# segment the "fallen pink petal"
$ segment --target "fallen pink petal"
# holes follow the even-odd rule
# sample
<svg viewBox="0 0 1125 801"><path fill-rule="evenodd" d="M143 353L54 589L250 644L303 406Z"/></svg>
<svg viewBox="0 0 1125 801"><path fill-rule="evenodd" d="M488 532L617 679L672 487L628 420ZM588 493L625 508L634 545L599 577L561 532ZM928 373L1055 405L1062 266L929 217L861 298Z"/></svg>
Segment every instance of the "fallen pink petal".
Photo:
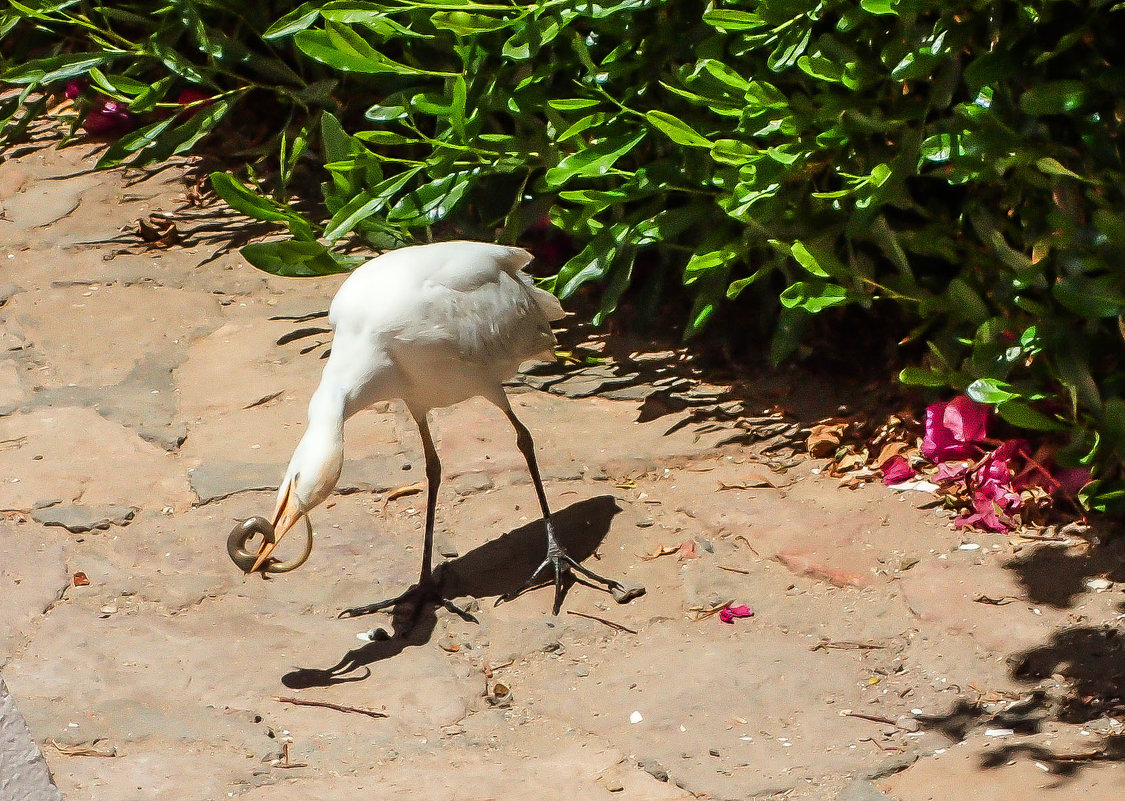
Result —
<svg viewBox="0 0 1125 801"><path fill-rule="evenodd" d="M931 477L934 482L939 484L943 484L959 480L965 477L968 471L969 463L965 462L946 462L939 465L938 468Z"/></svg>
<svg viewBox="0 0 1125 801"><path fill-rule="evenodd" d="M724 623L732 624L735 618L751 617L755 614L752 609L744 604L739 606L730 606L725 608L720 611L719 616L720 620Z"/></svg>
<svg viewBox="0 0 1125 801"><path fill-rule="evenodd" d="M973 444L985 438L988 413L987 407L977 403L966 396L960 395L947 402L934 404L928 407L925 414L924 436L921 450L927 459L936 463L972 457L980 451Z"/></svg>
<svg viewBox="0 0 1125 801"><path fill-rule="evenodd" d="M895 455L884 464L882 468L883 478L884 485L894 485L909 480L917 475L917 471L912 467L907 459L901 455Z"/></svg>

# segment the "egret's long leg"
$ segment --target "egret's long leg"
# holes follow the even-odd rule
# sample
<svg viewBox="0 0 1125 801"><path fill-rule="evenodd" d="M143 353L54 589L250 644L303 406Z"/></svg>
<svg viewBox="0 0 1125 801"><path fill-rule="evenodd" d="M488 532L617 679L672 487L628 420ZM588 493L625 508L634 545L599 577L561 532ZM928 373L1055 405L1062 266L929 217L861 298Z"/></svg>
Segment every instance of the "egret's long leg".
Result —
<svg viewBox="0 0 1125 801"><path fill-rule="evenodd" d="M550 512L536 459L533 440L530 432L514 413L506 396L502 395L496 401L511 423L517 433L517 446L525 458L543 515L546 532L547 551L544 559L520 588L499 598L498 602L511 600L535 584L539 575L551 565L554 570L555 593L552 614L557 615L560 611L563 594L562 577L566 571L572 569L586 577L605 586L620 602L644 593L643 587L627 587L620 582L600 576L585 567L567 553L557 541Z"/></svg>
<svg viewBox="0 0 1125 801"><path fill-rule="evenodd" d="M439 605L457 614L467 621L479 622L471 613L460 608L442 594L440 587L433 574L432 563L433 539L437 496L441 480L441 464L429 428L425 412L416 413L412 410L422 441L427 482L427 499L422 564L418 583L397 597L362 606L345 609L338 617L354 617L373 613L405 603L412 603L414 619L426 602Z"/></svg>

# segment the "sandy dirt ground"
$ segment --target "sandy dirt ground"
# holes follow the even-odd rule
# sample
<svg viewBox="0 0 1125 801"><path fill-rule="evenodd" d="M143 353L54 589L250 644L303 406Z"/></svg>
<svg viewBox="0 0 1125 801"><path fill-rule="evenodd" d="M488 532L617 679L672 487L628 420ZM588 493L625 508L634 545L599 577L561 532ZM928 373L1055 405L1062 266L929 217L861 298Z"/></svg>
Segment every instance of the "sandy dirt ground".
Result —
<svg viewBox="0 0 1125 801"><path fill-rule="evenodd" d="M1090 547L1091 534L1045 540L957 532L927 494L892 492L877 484L848 491L785 446L836 391L790 372L763 384L761 403L696 414L712 387L656 352L593 368L539 366L512 385L513 406L532 431L563 542L595 571L646 586L647 594L624 605L577 583L554 618L549 587L496 606L496 597L519 586L542 554L544 533L528 476L503 416L486 404L472 401L433 415L446 475L439 496L437 542L449 586L478 612L479 626L442 610L427 613L410 636L365 643L357 634L395 623L388 615L338 620L340 609L397 594L418 576L424 495L400 492L424 479L418 433L394 403L362 413L348 423L345 472L338 493L313 515L317 543L308 565L281 578L245 578L228 559L223 543L235 520L269 512L330 340L320 319L340 279L284 280L255 271L229 246L252 229L217 206L188 207L183 165L150 172L93 173L90 148L29 148L0 163L0 671L67 798L101 801L417 799L774 799L859 801L1125 799L1121 718L1125 562L1121 545ZM184 244L147 250L125 228L156 213L171 215ZM755 612L728 624L708 612L729 601ZM797 415L781 420L762 411L773 402Z"/></svg>

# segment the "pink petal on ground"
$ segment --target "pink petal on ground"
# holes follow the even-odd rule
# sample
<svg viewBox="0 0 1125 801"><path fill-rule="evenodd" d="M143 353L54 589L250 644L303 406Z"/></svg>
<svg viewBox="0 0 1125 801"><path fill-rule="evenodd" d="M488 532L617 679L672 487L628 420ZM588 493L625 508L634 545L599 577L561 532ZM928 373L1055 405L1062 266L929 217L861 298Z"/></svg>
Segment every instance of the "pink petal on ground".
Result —
<svg viewBox="0 0 1125 801"><path fill-rule="evenodd" d="M724 623L732 624L734 619L753 616L754 611L745 605L731 606L722 609L719 613L720 620Z"/></svg>
<svg viewBox="0 0 1125 801"><path fill-rule="evenodd" d="M936 463L973 456L978 451L972 444L985 438L988 413L988 408L971 400L968 396L960 395L947 402L933 404L927 408L925 416L925 429L921 451L927 458Z"/></svg>
<svg viewBox="0 0 1125 801"><path fill-rule="evenodd" d="M961 479L966 475L970 464L966 462L946 462L939 465L938 468L931 477L934 482L940 484L947 483Z"/></svg>
<svg viewBox="0 0 1125 801"><path fill-rule="evenodd" d="M917 471L912 467L907 459L901 455L895 455L885 462L882 468L883 478L884 484L889 485L897 484L910 479L917 475Z"/></svg>

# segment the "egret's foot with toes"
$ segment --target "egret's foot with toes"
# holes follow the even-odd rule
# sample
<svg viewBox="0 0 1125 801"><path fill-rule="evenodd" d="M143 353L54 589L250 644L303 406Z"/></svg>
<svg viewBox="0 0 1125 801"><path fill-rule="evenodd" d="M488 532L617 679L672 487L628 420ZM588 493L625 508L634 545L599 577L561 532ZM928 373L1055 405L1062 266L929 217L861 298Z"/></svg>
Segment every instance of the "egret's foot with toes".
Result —
<svg viewBox="0 0 1125 801"><path fill-rule="evenodd" d="M423 608L429 605L440 606L456 614L468 622L479 623L478 619L470 612L458 606L443 594L439 582L432 578L412 586L397 597L362 606L344 609L337 618L350 618L362 616L393 608L397 614L400 606L407 612L405 616L407 626L403 633L408 632L416 622Z"/></svg>
<svg viewBox="0 0 1125 801"><path fill-rule="evenodd" d="M624 603L645 593L645 588L640 585L626 585L618 581L600 576L585 567L566 552L558 543L554 535L551 522L548 518L546 527L547 533L547 552L544 559L520 588L499 597L496 603L511 601L536 584L541 573L551 565L554 570L555 596L551 614L558 616L564 594L563 581L564 573L575 571L585 577L604 586L618 603Z"/></svg>

